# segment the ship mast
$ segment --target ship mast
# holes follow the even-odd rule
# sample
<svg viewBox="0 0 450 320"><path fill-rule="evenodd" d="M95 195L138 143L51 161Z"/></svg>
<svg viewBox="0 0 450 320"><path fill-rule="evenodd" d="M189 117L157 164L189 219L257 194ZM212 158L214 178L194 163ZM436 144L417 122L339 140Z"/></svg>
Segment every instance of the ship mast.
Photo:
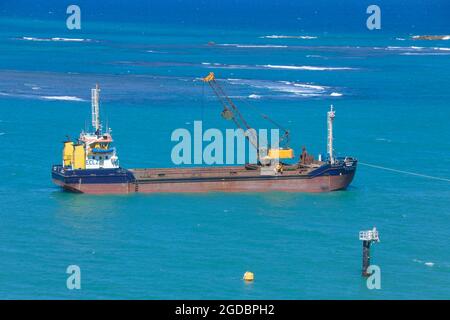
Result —
<svg viewBox="0 0 450 320"><path fill-rule="evenodd" d="M98 134L101 130L101 126L99 112L99 95L100 91L99 86L97 83L95 89L91 89L92 112L92 125L95 130L95 133Z"/></svg>
<svg viewBox="0 0 450 320"><path fill-rule="evenodd" d="M327 151L330 161L331 164L334 164L335 161L333 153L333 123L335 116L335 112L333 109L333 105L330 106L330 111L327 112L327 126L328 130L327 143Z"/></svg>

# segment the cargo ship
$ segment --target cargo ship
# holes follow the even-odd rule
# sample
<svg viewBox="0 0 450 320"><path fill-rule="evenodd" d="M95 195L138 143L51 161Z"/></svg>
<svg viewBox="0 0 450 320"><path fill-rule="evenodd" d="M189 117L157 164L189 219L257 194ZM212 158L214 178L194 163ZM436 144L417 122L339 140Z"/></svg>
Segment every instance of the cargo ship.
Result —
<svg viewBox="0 0 450 320"><path fill-rule="evenodd" d="M317 160L303 148L299 161L295 163L288 163L289 159L294 159L294 150L287 145L275 148L259 148L257 134L245 134L246 139L257 149L258 161L253 164L226 166L181 167L165 168L126 169L120 166L110 129L103 130L99 110L99 98L100 90L98 86L91 90L92 104L92 131L82 130L76 142L69 139L63 142L62 163L52 166L52 181L67 191L90 194L170 193L235 192L269 192L274 191L297 192L326 192L346 189L352 181L356 171L357 161L354 157L335 157L333 146L333 121L336 116L332 105L327 114L327 155L324 159L319 155ZM213 72L202 80L209 85L223 106L222 116L228 120L232 120L239 129L251 129L235 104L226 94L216 79ZM289 139L289 131L283 129L285 138ZM276 124L267 115L263 117Z"/></svg>

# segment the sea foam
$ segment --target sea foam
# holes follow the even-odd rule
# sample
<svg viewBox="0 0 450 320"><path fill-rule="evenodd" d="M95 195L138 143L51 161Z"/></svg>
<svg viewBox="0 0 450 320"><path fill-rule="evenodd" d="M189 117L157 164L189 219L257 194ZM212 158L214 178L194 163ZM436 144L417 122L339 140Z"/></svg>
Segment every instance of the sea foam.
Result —
<svg viewBox="0 0 450 320"><path fill-rule="evenodd" d="M226 46L240 48L286 48L289 46L283 45L272 45L264 44L260 45L256 44L218 44L218 46Z"/></svg>
<svg viewBox="0 0 450 320"><path fill-rule="evenodd" d="M85 100L78 97L72 96L43 96L40 98L48 100L67 101L85 101Z"/></svg>
<svg viewBox="0 0 450 320"><path fill-rule="evenodd" d="M246 65L228 64L214 63L206 62L202 62L201 65L208 68L214 67L212 68L233 69L276 69L295 70L318 71L333 71L352 70L356 70L355 68L345 67L334 67L314 66L310 66L280 65L274 65L270 64L266 65Z"/></svg>
<svg viewBox="0 0 450 320"><path fill-rule="evenodd" d="M22 37L22 40L40 42L48 42L52 41L57 42L88 42L92 41L91 39L73 38L64 38L60 37L46 38L26 37Z"/></svg>
<svg viewBox="0 0 450 320"><path fill-rule="evenodd" d="M330 92L328 87L317 85L311 84L286 81L255 80L239 79L226 79L229 83L237 85L245 85L254 88L261 89L265 89L273 92L280 93L285 93L293 96L306 97L312 97L329 96ZM258 95L252 96L254 97Z"/></svg>
<svg viewBox="0 0 450 320"><path fill-rule="evenodd" d="M317 39L317 37L315 36L309 36L303 35L299 36L281 35L265 35L267 36L262 36L259 38L276 39L313 39Z"/></svg>
<svg viewBox="0 0 450 320"><path fill-rule="evenodd" d="M295 70L299 70L320 71L328 71L347 70L354 70L354 68L346 67L331 67L311 66L303 66L283 65L264 65L264 67L274 69L280 69Z"/></svg>

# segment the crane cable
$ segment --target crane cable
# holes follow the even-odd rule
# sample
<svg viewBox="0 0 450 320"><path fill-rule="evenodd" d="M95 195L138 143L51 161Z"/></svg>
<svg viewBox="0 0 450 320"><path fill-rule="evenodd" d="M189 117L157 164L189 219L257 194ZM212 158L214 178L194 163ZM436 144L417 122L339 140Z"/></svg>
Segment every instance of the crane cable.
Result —
<svg viewBox="0 0 450 320"><path fill-rule="evenodd" d="M267 115L262 113L258 114L265 120L273 124L274 125L283 132L283 136L280 137L279 142L280 146L283 143L287 149L290 145L290 130L287 129L276 121L271 118ZM239 101L243 104L244 104L251 109L252 109L256 108L249 102L244 98L238 98Z"/></svg>
<svg viewBox="0 0 450 320"><path fill-rule="evenodd" d="M204 113L205 97L205 84L206 83L202 82L202 94L201 111L201 119L202 123L204 119Z"/></svg>

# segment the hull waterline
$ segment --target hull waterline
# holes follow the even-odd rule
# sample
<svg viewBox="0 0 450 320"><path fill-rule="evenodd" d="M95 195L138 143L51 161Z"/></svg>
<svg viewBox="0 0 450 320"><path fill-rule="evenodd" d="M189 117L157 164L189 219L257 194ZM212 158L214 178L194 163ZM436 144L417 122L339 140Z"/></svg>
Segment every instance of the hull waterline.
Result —
<svg viewBox="0 0 450 320"><path fill-rule="evenodd" d="M337 168L329 167L324 169L318 173L302 174L292 173L266 176L244 170L229 171L228 175L223 174L228 170L221 170L221 176L217 176L217 169L203 169L202 176L188 169L152 169L130 170L121 169L119 175L112 172L103 172L96 174L91 173L82 175L78 173L67 174L54 169L52 174L54 183L69 191L90 194L118 194L141 193L194 193L217 192L271 192L275 191L284 192L309 192L313 193L334 191L346 189L353 180L356 169L356 162L351 166L341 166ZM162 170L170 173L164 173L165 177L160 177Z"/></svg>

